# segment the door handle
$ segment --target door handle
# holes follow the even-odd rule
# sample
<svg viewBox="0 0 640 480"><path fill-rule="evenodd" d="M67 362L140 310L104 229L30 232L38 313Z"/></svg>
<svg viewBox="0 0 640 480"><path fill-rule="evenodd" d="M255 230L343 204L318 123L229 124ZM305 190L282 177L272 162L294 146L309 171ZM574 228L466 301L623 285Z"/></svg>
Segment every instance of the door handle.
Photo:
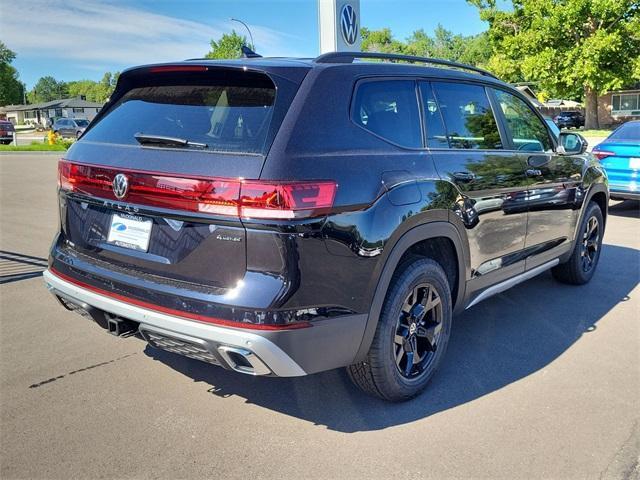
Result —
<svg viewBox="0 0 640 480"><path fill-rule="evenodd" d="M526 172L525 171L527 177L535 177L540 176L542 175L542 171L538 169L527 169Z"/></svg>
<svg viewBox="0 0 640 480"><path fill-rule="evenodd" d="M470 172L462 171L458 172L453 172L451 175L455 181L463 183L467 183L472 181L476 179L476 175Z"/></svg>
<svg viewBox="0 0 640 480"><path fill-rule="evenodd" d="M549 163L551 159L550 156L546 155L533 155L529 157L527 161L528 165L535 168L539 168Z"/></svg>

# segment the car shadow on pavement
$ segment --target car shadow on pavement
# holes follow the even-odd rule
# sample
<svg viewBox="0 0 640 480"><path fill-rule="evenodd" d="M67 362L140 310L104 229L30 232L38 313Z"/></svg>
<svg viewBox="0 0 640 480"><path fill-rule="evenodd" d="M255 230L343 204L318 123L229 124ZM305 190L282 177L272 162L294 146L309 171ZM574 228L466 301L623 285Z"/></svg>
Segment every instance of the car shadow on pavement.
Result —
<svg viewBox="0 0 640 480"><path fill-rule="evenodd" d="M146 346L146 354L196 381L206 383L210 392L220 397L234 396L243 398L248 402L340 432L372 431L412 422L472 401L526 377L546 367L585 335L598 335L597 322L618 303L629 299L628 295L639 281L640 273L638 266L640 250L605 244L597 273L588 285L577 287L557 283L548 272L478 305L455 318L449 348L443 364L424 393L412 400L401 404L392 404L367 396L351 384L343 369L297 378L252 377L228 371Z"/></svg>
<svg viewBox="0 0 640 480"><path fill-rule="evenodd" d="M610 205L608 210L609 214L620 217L635 218L640 218L640 201L630 200L626 200L624 201Z"/></svg>

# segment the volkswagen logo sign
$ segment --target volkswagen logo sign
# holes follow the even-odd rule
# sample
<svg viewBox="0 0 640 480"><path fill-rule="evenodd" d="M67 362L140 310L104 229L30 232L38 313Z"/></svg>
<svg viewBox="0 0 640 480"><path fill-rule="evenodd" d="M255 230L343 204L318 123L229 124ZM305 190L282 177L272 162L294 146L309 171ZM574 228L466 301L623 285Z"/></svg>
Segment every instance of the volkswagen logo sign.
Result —
<svg viewBox="0 0 640 480"><path fill-rule="evenodd" d="M116 198L120 200L124 198L127 194L129 186L127 176L119 172L114 178L112 184L113 191Z"/></svg>
<svg viewBox="0 0 640 480"><path fill-rule="evenodd" d="M350 4L345 4L341 11L341 30L344 41L349 45L354 45L357 39L358 31L358 24L356 12Z"/></svg>

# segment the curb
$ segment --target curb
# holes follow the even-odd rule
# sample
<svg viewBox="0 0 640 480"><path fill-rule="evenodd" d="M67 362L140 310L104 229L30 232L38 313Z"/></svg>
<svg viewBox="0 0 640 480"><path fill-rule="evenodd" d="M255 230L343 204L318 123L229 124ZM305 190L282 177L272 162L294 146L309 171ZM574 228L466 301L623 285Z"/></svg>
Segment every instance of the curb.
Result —
<svg viewBox="0 0 640 480"><path fill-rule="evenodd" d="M0 151L0 156L17 155L54 155L63 156L66 151Z"/></svg>

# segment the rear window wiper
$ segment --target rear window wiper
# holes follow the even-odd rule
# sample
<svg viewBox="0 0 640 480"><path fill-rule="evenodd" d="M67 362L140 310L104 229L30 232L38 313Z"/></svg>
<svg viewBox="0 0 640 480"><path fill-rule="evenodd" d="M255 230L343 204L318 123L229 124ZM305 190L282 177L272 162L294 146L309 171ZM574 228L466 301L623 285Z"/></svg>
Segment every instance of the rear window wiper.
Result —
<svg viewBox="0 0 640 480"><path fill-rule="evenodd" d="M208 145L204 143L193 142L186 139L156 135L137 133L133 137L142 145L150 145L174 147L189 148L189 147L196 148L202 148L200 149L208 148Z"/></svg>

